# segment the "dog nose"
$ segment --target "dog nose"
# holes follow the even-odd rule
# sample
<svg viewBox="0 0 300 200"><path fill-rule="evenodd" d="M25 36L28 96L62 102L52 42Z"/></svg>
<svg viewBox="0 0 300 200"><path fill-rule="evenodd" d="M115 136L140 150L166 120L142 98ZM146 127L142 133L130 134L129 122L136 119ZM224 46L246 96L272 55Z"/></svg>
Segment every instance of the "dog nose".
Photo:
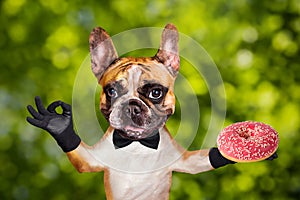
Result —
<svg viewBox="0 0 300 200"><path fill-rule="evenodd" d="M142 110L142 103L138 101L133 99L134 100L130 100L126 109L126 113L128 116L128 117L139 116L141 114Z"/></svg>
<svg viewBox="0 0 300 200"><path fill-rule="evenodd" d="M139 106L135 105L129 105L126 111L126 113L130 115L130 116L135 115L136 116L140 114L141 112L141 108Z"/></svg>
<svg viewBox="0 0 300 200"><path fill-rule="evenodd" d="M143 123L144 125L146 118L147 108L142 102L137 99L130 99L127 103L126 107L125 105L123 110L127 119L125 120L132 124L139 126L143 126Z"/></svg>

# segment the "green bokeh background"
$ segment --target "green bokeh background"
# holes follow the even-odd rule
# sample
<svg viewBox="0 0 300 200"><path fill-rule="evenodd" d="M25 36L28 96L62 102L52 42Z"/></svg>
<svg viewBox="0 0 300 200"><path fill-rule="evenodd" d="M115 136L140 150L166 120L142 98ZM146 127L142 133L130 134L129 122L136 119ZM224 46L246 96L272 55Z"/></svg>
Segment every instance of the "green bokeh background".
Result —
<svg viewBox="0 0 300 200"><path fill-rule="evenodd" d="M171 1L120 1L107 1L23 0L1 0L0 5L0 107L1 111L0 130L0 199L51 199L55 200L74 199L104 199L103 173L91 173L79 174L69 162L67 158L48 134L27 124L25 120L27 114L26 105L33 103L33 96L40 95L46 104L58 99L72 103L72 90L76 72L89 52L88 37L93 27L102 26L112 35L137 27L161 27L170 22L174 23L180 32L190 36L202 45L215 62L222 76L226 92L227 112L225 126L234 122L249 120L261 121L274 127L280 134L279 158L273 162L267 161L248 164L237 164L197 175L174 173L170 199L273 199L299 199L300 193L300 58L299 50L300 45L300 0L281 0L267 1L251 0ZM197 81L193 80L194 88L198 88L197 95L202 110L200 127L197 135L189 150L194 150L201 146L202 136L205 132L206 122L210 115L210 102L209 93L206 87L197 87ZM187 74L192 74L191 68L185 66L183 61L181 68ZM170 119L170 124L180 123L178 114Z"/></svg>

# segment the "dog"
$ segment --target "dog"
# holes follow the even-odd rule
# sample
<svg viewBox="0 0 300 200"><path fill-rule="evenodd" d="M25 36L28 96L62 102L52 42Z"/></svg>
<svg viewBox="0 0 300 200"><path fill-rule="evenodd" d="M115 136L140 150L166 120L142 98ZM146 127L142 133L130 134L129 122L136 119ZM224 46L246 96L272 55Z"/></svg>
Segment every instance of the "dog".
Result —
<svg viewBox="0 0 300 200"><path fill-rule="evenodd" d="M168 199L172 180L172 171L194 174L211 170L234 162L223 157L216 148L193 151L188 151L179 145L172 137L165 125L167 120L175 112L175 99L173 87L180 65L180 58L178 52L178 32L174 24L167 24L163 30L159 49L155 56L134 58L130 57L118 57L116 50L110 37L105 30L99 27L92 31L89 38L92 70L103 90L100 96L100 109L110 125L106 132L99 142L92 146L85 144L75 132L73 128L71 106L61 101L56 101L50 104L46 109L38 96L36 100L37 111L29 104L28 110L33 117L27 117L27 121L33 125L46 130L52 135L66 154L73 165L80 172L95 172L104 171L104 183L107 199L112 200L147 200ZM64 113L58 114L55 110L60 105Z"/></svg>

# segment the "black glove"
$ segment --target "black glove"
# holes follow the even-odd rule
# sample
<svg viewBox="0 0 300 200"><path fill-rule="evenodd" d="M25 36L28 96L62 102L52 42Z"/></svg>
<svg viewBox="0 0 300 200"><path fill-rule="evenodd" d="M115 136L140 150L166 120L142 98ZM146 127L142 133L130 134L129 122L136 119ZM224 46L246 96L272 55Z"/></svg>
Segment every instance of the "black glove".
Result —
<svg viewBox="0 0 300 200"><path fill-rule="evenodd" d="M224 166L228 164L235 164L236 162L230 160L222 156L223 155L219 152L218 148L211 148L209 152L209 159L212 166L212 167L216 169L217 168Z"/></svg>
<svg viewBox="0 0 300 200"><path fill-rule="evenodd" d="M43 129L47 131L52 135L64 152L68 152L73 150L78 147L81 141L80 137L76 134L73 128L72 115L71 106L61 101L56 101L52 103L45 109L39 96L36 96L35 100L37 111L30 105L26 106L28 110L33 117L27 117L27 121L31 124L35 126ZM55 109L60 106L64 109L62 114L58 114Z"/></svg>
<svg viewBox="0 0 300 200"><path fill-rule="evenodd" d="M215 169L226 165L229 164L233 164L237 163L226 158L219 152L218 148L211 148L209 154L209 159L211 164ZM276 152L268 158L264 160L270 160L270 161L275 159L279 157L278 156Z"/></svg>
<svg viewBox="0 0 300 200"><path fill-rule="evenodd" d="M271 161L278 158L278 155L276 151L275 153L271 155L271 156L264 160L270 160Z"/></svg>

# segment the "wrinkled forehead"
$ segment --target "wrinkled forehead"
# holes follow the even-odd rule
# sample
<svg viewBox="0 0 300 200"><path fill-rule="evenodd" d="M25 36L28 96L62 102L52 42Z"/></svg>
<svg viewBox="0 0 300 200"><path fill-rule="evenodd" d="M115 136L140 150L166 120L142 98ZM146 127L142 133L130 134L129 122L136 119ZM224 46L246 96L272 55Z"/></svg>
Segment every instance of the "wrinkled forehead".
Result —
<svg viewBox="0 0 300 200"><path fill-rule="evenodd" d="M158 83L166 87L169 87L174 84L174 77L170 74L165 66L161 63L153 59L149 58L124 58L112 64L104 74L100 82L103 87L109 84L117 81L121 81L125 84L135 84L136 86L143 85L150 83Z"/></svg>

